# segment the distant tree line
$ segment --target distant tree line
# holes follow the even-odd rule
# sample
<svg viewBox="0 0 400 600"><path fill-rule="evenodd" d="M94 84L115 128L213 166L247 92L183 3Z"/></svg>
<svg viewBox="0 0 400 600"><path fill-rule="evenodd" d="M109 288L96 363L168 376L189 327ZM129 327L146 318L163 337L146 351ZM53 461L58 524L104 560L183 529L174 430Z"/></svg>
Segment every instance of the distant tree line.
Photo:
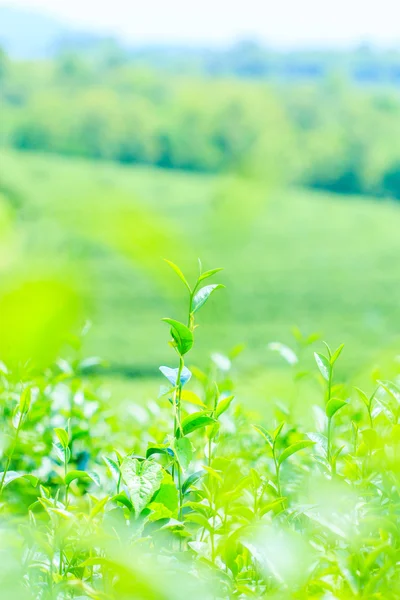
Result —
<svg viewBox="0 0 400 600"><path fill-rule="evenodd" d="M0 138L2 145L18 149L52 152L59 154L117 161L126 164L145 164L168 168L213 173L236 169L258 177L272 178L347 194L368 194L381 197L400 197L400 99L395 89L356 87L333 71L318 82L267 82L260 78L243 78L225 75L212 76L197 72L180 74L128 60L113 46L98 55L65 52L53 61L15 62L0 54L1 103Z"/></svg>

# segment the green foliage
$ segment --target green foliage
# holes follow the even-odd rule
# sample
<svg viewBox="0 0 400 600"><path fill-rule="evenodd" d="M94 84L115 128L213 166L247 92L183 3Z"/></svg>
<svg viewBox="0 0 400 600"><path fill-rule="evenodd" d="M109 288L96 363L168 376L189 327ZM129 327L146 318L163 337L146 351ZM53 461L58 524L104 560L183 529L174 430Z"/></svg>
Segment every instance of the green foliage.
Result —
<svg viewBox="0 0 400 600"><path fill-rule="evenodd" d="M160 167L202 172L236 171L264 178L295 182L341 194L366 194L375 196L400 198L399 176L400 170L399 136L400 104L396 92L389 89L366 89L327 77L309 86L296 81L283 86L274 81L268 83L256 79L224 78L224 69L219 76L208 77L200 74L194 75L163 74L158 70L116 60L111 70L109 63L78 56L66 56L46 62L15 62L8 60L5 68L0 67L3 94L0 142L14 149L50 152L71 156L110 160L129 165L138 163Z"/></svg>
<svg viewBox="0 0 400 600"><path fill-rule="evenodd" d="M369 394L357 388L357 395L337 380L343 345L334 352L326 345L327 355L315 352L317 365L309 372L299 348L297 362L288 361L288 377L310 377L319 389L319 403L311 408L303 405L300 422L293 407L271 400L271 413L258 414L244 407L236 387L244 377L248 386L248 372L237 367L237 348L225 356L213 356L206 371L185 367L184 360L193 347L182 353L182 331L195 331L194 291L201 280L200 274L194 287L185 284L191 300L186 306L189 327L176 320L167 320L175 330L173 356L179 366L162 369L171 385L155 400L136 408L132 400L121 410L98 390L79 359L65 355L47 368L14 373L3 363L0 370L2 439L0 485L1 548L4 563L1 577L2 593L18 600L77 600L88 598L95 600L159 600L260 598L353 598L381 598L395 600L399 597L398 556L400 544L397 509L399 503L400 473L398 463L400 445L398 369L394 379L374 377L375 391ZM309 354L317 336L301 336L296 329L295 336ZM308 419L308 432L301 422ZM182 390L184 381L191 389Z"/></svg>
<svg viewBox="0 0 400 600"><path fill-rule="evenodd" d="M168 347L163 344L165 333L159 317L169 316L189 325L180 315L183 302L189 302L189 291L171 269L158 267L160 257L182 257L180 265L191 286L197 280L196 258L199 253L205 258L199 287L215 282L229 286L229 295L220 288L197 313L196 344L188 357L203 369L211 350L226 352L239 341L247 346L238 360L250 366L260 361L278 371L286 367L277 352L267 352L267 343L279 339L300 358L313 359L304 341L291 338L292 323L297 323L306 339L315 327L336 345L345 340L348 355L338 368L350 375L394 355L399 337L397 324L400 318L400 288L390 284L397 275L399 213L397 204L370 202L364 199L340 202L329 194L273 189L237 175L211 177L134 167L130 168L37 154L2 152L0 159L0 268L0 356L7 363L19 356L40 358L42 367L54 361L65 338L79 330L87 317L96 324L82 339L82 356L103 357L111 378L129 377L133 383L154 377L159 365L168 364ZM225 263L227 269L203 280L209 266ZM104 369L98 358L90 369L100 374ZM266 371L258 370L255 378L270 377ZM121 396L126 396L127 382L121 382ZM22 322L19 315L23 309L27 318ZM262 396L255 395L252 401L262 402ZM274 384L277 398L282 391ZM175 276L177 285L169 286Z"/></svg>

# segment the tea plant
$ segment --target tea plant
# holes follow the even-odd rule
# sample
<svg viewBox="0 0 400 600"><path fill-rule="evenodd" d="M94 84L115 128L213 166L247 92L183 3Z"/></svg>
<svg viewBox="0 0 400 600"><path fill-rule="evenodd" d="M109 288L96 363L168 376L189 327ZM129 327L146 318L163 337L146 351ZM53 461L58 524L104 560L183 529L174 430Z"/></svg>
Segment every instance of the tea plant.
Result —
<svg viewBox="0 0 400 600"><path fill-rule="evenodd" d="M226 355L212 353L208 367L202 371L187 362L195 342L198 314L221 284L209 282L221 269L203 270L200 262L197 280L191 285L176 264L166 261L185 286L188 312L179 319L164 317L170 333L171 365L159 368L168 385L162 385L157 399L140 406L133 404L123 415L93 382L89 371L97 359L82 359L76 342L76 357L62 358L42 372L31 364L1 365L2 471L0 475L0 512L1 590L4 598L59 600L91 598L95 600L138 599L311 598L347 600L351 598L394 599L400 596L400 542L399 519L400 495L400 390L397 382L376 378L369 392L338 382L336 366L344 347L315 353L316 368L312 371L302 368L303 357L319 339L294 331L298 350L276 343L269 345L291 365L295 379L306 377L319 386L319 402L313 408L315 428L302 432L289 406L277 405L265 415L252 413L235 395L235 380L249 376L236 363L242 349L239 345Z"/></svg>

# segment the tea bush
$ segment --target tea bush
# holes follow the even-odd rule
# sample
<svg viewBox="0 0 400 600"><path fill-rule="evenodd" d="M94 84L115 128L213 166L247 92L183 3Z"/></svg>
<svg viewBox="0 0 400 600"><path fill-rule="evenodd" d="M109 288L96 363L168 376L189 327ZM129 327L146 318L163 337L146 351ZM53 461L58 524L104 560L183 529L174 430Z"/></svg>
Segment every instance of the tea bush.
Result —
<svg viewBox="0 0 400 600"><path fill-rule="evenodd" d="M279 403L268 408L273 417L253 414L235 396L235 383L242 375L235 361L242 348L238 346L227 355L212 354L207 370L189 367L188 357L195 341L198 314L210 296L224 286L211 282L221 269L200 270L193 286L176 265L166 261L180 279L187 298L187 314L178 319L163 318L170 333L171 363L159 368L164 382L157 397L144 406L131 403L122 416L104 390L93 382L89 374L98 359L82 358L80 340L73 339L75 357L67 354L41 371L32 363L1 365L2 472L0 476L1 511L0 536L2 598L53 600L87 599L102 600L154 599L295 598L336 599L365 598L397 599L400 594L400 534L399 527L400 485L400 390L397 382L375 379L372 389L351 389L336 378L337 361L342 359L343 345L333 351L327 344L315 354L316 368L310 372L302 367L302 358L319 339L295 331L295 348L278 343L269 346L288 363L294 381L313 377L320 385L320 403L312 408L314 428L302 431L290 409Z"/></svg>

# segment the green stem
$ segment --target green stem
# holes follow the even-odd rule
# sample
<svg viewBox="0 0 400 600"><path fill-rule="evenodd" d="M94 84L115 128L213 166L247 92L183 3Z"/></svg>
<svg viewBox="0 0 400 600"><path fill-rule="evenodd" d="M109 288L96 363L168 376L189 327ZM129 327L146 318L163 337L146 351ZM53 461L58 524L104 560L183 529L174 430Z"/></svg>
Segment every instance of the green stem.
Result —
<svg viewBox="0 0 400 600"><path fill-rule="evenodd" d="M69 485L68 485L65 483L65 505L66 509L68 507L69 499ZM65 456L64 465L64 483L66 480L66 479L68 472L68 464Z"/></svg>
<svg viewBox="0 0 400 600"><path fill-rule="evenodd" d="M278 497L282 497L281 485L280 480L280 466L278 462L276 457L275 448L273 448L273 458L275 467L276 475L276 483L277 487ZM281 502L282 510L285 510L285 502L283 499Z"/></svg>
<svg viewBox="0 0 400 600"><path fill-rule="evenodd" d="M16 433L8 456L6 465L4 469L0 484L0 497L4 489L5 480L6 476L10 468L12 460L16 447L18 440L23 418L21 414L20 416L18 425L16 429Z"/></svg>
<svg viewBox="0 0 400 600"><path fill-rule="evenodd" d="M332 467L331 462L331 432L332 426L331 428L332 423L332 419L330 416L328 419L327 438L327 460L328 462Z"/></svg>
<svg viewBox="0 0 400 600"><path fill-rule="evenodd" d="M182 391L181 376L184 365L183 357L181 355L179 358L179 365L176 384L177 388L174 396L175 416L174 436L177 437L177 433L179 429L180 436L184 437L181 423L181 395ZM179 500L179 504L178 519L181 520L182 518L183 494L182 487L182 473L180 465L177 465L178 487ZM180 547L181 545L181 538L180 540Z"/></svg>

